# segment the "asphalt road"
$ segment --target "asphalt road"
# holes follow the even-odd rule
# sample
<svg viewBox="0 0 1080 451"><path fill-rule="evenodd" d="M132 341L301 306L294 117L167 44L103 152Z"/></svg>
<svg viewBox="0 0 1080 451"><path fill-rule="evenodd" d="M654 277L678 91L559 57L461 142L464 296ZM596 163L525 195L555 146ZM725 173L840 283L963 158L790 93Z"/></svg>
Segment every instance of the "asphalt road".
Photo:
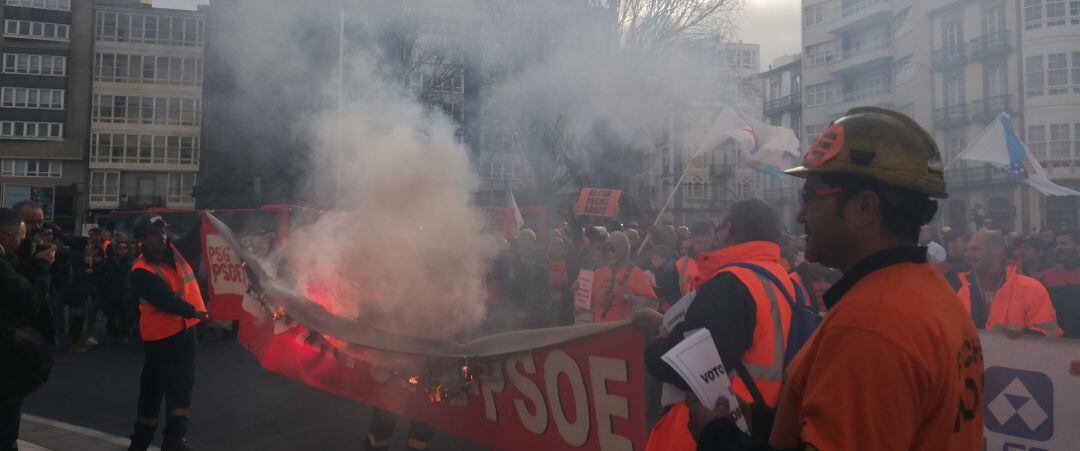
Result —
<svg viewBox="0 0 1080 451"><path fill-rule="evenodd" d="M300 383L261 369L253 356L232 340L214 337L201 339L197 363L197 374L190 419L189 440L199 450L363 450L371 408L306 386ZM25 400L24 412L122 437L129 436L134 418L142 360L142 350L138 344L124 345L102 345L83 355L58 354L52 377L42 389ZM440 450L471 450L478 449L449 434L439 432L429 449ZM406 426L401 422L392 450L404 450Z"/></svg>

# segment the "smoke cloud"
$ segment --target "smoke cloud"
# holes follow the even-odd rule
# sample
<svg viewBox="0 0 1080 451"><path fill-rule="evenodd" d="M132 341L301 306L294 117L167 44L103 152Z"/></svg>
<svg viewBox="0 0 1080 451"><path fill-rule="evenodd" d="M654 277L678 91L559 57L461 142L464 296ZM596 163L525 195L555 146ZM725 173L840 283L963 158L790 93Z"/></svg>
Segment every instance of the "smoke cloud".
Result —
<svg viewBox="0 0 1080 451"><path fill-rule="evenodd" d="M471 156L516 152L532 162L532 189L549 196L564 193L571 182L588 186L591 175L608 171L626 177L625 157L655 145L676 104L718 101L736 90L706 48L722 42L722 35L690 46L660 44L627 48L618 23L618 11L600 1L507 2L426 0L389 4L366 1L341 2L346 9L343 84L337 79L338 6L281 0L216 0L211 7L210 40L217 30L227 30L209 45L216 53L208 55L208 74L230 81L207 91L210 113L228 111L229 115L209 116L208 122L229 121L236 130L209 144L218 148L247 147L256 155L247 165L228 158L210 163L237 176L214 182L238 192L250 174L279 182L266 184L268 193L302 193L301 203L333 207L317 223L290 232L289 244L275 255L279 275L291 281L296 289L340 316L358 319L397 333L433 338L454 338L474 330L484 317L485 276L499 248L496 235L485 231L482 213L469 202L479 183ZM459 127L407 82L399 56L433 41L415 38L406 27L442 32L460 25L462 59L466 89L480 89L464 131L473 148L462 146ZM402 11L420 12L433 20L420 24L399 18ZM490 131L501 131L500 148L491 148ZM295 172L307 175L298 186L287 181Z"/></svg>

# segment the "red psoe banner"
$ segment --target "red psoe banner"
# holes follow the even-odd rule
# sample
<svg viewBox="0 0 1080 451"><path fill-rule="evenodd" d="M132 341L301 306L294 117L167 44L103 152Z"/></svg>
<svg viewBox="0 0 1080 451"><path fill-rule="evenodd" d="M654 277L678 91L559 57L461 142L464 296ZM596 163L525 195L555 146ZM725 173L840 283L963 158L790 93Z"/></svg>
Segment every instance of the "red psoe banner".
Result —
<svg viewBox="0 0 1080 451"><path fill-rule="evenodd" d="M203 248L202 258L207 280L207 292L204 296L208 302L209 313L214 320L230 321L241 320L245 315L242 308L248 285L246 274L239 256L220 234L220 233L204 213L201 217L201 240Z"/></svg>
<svg viewBox="0 0 1080 451"><path fill-rule="evenodd" d="M264 368L303 382L310 386L428 424L482 446L494 449L579 450L642 450L645 442L643 367L641 355L642 337L636 329L626 326L580 340L509 355L482 359L474 363L476 378L465 392L434 403L422 386L409 384L407 377L388 369L334 352L333 348L313 342L307 330L300 326L275 336L266 323L253 327L265 329L254 334L241 332L240 339L258 358Z"/></svg>
<svg viewBox="0 0 1080 451"><path fill-rule="evenodd" d="M236 278L234 271L256 279L267 277L254 261L255 268L244 268L244 255L231 246L231 232L206 215L203 221L204 254L212 300L224 314L236 315L241 325L237 340L257 357L262 367L305 384L433 426L481 446L502 450L642 450L646 441L644 388L643 333L629 324L592 325L514 332L480 338L466 345L402 337L331 315L309 299L275 288L257 296L246 293L250 280ZM440 376L422 368L461 366L462 371ZM458 388L431 392L432 381ZM468 382L456 377L467 373Z"/></svg>

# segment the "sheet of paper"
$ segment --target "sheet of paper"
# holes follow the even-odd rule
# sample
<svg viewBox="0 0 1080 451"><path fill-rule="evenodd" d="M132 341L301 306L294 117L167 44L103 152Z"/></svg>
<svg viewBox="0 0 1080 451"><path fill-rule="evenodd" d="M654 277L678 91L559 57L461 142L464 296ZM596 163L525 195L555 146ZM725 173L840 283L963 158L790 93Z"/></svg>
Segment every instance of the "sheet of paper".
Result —
<svg viewBox="0 0 1080 451"><path fill-rule="evenodd" d="M662 383L661 402L661 407L667 407L677 403L686 401L688 397L689 393L681 389L674 385L666 383Z"/></svg>
<svg viewBox="0 0 1080 451"><path fill-rule="evenodd" d="M579 274L576 284L577 285L574 297L576 307L584 310L591 311L592 309L591 297L593 285L594 271L582 269Z"/></svg>
<svg viewBox="0 0 1080 451"><path fill-rule="evenodd" d="M683 340L662 356L663 360L680 374L690 387L702 405L713 408L721 397L726 398L731 409L730 414L739 428L744 432L748 432L747 424L741 412L739 403L732 388L731 383L709 331L703 328L688 332Z"/></svg>
<svg viewBox="0 0 1080 451"><path fill-rule="evenodd" d="M685 294L679 301L672 305L664 315L662 325L665 331L670 331L685 319L686 312L693 301L696 292L692 291Z"/></svg>

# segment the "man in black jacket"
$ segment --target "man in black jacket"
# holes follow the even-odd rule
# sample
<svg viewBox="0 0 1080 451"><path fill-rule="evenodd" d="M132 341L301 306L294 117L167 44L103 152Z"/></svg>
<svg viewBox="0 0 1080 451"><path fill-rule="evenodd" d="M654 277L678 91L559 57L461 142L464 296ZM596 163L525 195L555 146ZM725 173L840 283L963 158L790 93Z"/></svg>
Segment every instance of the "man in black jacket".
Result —
<svg viewBox="0 0 1080 451"><path fill-rule="evenodd" d="M19 433L22 398L38 387L47 377L48 371L44 367L51 367L51 358L44 337L30 326L43 309L47 309L49 266L55 257L55 246L39 248L34 242L26 259L17 259L16 252L26 236L26 226L15 211L0 207L0 293L4 293L0 300L0 353L3 357L4 370L0 378L0 449L6 450L15 448Z"/></svg>
<svg viewBox="0 0 1080 451"><path fill-rule="evenodd" d="M159 215L144 215L133 223L134 235L142 247L143 255L134 263L130 278L133 293L140 303L140 333L144 342L145 358L140 384L138 411L129 451L146 451L150 445L159 421L161 402L164 397L166 414L162 451L190 451L186 437L188 422L188 414L194 382L194 370L197 339L195 325L208 319L204 303L190 266L169 241L165 232L167 225Z"/></svg>
<svg viewBox="0 0 1080 451"><path fill-rule="evenodd" d="M735 368L753 355L754 362L747 361L746 367L778 366L782 369L784 343L755 343L755 329L762 327L769 331L788 328L787 324L777 323L785 310L790 312L790 307L772 284L765 286L754 276L744 272L740 275L731 271L731 264L752 263L772 273L779 281L788 274L780 262L780 218L775 209L759 199L749 199L734 204L720 229L715 231L713 245L703 237L704 225L695 225L695 247L700 253L697 260L700 279L696 295L683 320L667 334L645 347L645 364L650 373L659 380L689 391L689 386L671 366L661 360L661 356L681 341L686 333L701 328L709 329L725 368ZM766 406L754 406L754 416L767 416L774 406L780 382L777 375L766 376L751 369L749 376L762 394ZM733 381L736 394L747 404L754 402L753 391L747 381ZM763 299L756 299L744 280L754 280ZM653 431L661 436L649 440L667 441L669 432ZM768 428L764 421L757 423L763 434L767 434ZM640 324L647 323L639 313L634 319ZM658 315L654 314L653 327L658 328ZM775 336L772 332L763 334L771 339ZM772 362L768 364L756 364L759 360Z"/></svg>

